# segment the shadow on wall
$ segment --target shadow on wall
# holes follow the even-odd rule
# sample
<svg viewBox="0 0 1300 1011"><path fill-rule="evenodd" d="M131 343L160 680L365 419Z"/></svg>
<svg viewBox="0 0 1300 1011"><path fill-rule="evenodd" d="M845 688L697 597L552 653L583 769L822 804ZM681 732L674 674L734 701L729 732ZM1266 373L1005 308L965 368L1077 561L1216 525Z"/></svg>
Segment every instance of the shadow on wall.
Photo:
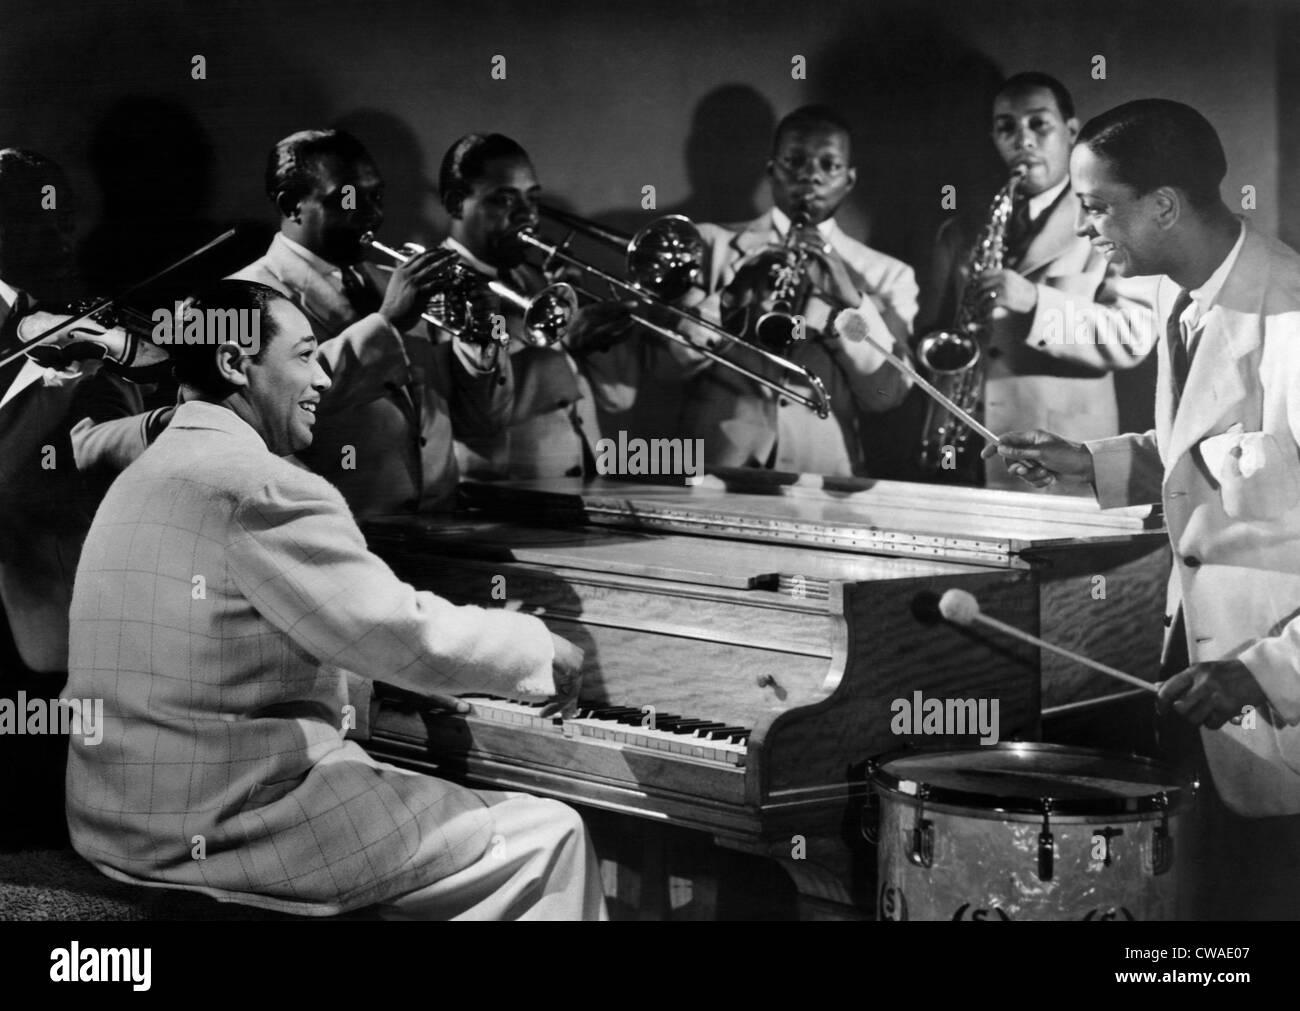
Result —
<svg viewBox="0 0 1300 1011"><path fill-rule="evenodd" d="M439 200L436 175L440 165L427 165L423 148L415 130L403 119L387 111L371 108L353 110L330 124L355 136L368 150L384 179L384 223L381 236L387 244L398 247L405 242L414 242L432 248L448 233L449 225Z"/></svg>
<svg viewBox="0 0 1300 1011"><path fill-rule="evenodd" d="M203 245L226 227L211 218L214 154L209 135L192 112L172 100L134 95L116 102L94 130L88 161L102 197L100 220L85 240L80 253L81 270L91 291L105 293L119 292ZM158 287L160 303L233 271L260 255L271 236L266 222L242 226L238 236Z"/></svg>
<svg viewBox="0 0 1300 1011"><path fill-rule="evenodd" d="M942 187L956 187L957 212L981 214L1007 174L990 138L991 103L1005 74L988 56L970 47L948 20L922 10L874 10L859 12L818 57L817 99L838 109L853 128L858 182L839 218L848 231L874 247L913 264L920 280L928 268L933 240L942 219L952 213L941 205Z"/></svg>
<svg viewBox="0 0 1300 1011"><path fill-rule="evenodd" d="M631 233L661 215L681 214L697 222L737 224L749 221L761 213L758 201L777 117L770 101L751 85L730 82L713 89L696 104L683 157L690 191L684 201L647 211L641 207L614 209L598 215L598 222Z"/></svg>
<svg viewBox="0 0 1300 1011"><path fill-rule="evenodd" d="M902 9L858 12L818 57L818 100L837 108L853 128L858 183L837 218L846 231L877 249L913 265L919 285L928 286L934 240L941 222L954 213L980 218L1007 173L990 139L991 104L1004 75L1002 69L958 35L953 24L932 12ZM916 462L926 401L915 392L896 410L864 417L861 435L867 473L873 477L918 480ZM956 208L946 208L941 199L947 186L954 187Z"/></svg>

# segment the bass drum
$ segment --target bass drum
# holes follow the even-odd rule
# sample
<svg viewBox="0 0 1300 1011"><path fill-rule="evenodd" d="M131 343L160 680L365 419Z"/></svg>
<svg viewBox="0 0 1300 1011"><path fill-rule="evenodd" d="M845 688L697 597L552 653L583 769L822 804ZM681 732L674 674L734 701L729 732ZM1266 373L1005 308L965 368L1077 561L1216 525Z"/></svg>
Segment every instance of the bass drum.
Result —
<svg viewBox="0 0 1300 1011"><path fill-rule="evenodd" d="M1166 920L1179 918L1179 854L1186 845L1180 826L1197 784L1180 784L1168 767L1146 759L1054 744L1004 743L995 746L960 750L913 750L886 755L869 764L868 774L877 801L876 841L878 846L877 917L884 920Z"/></svg>

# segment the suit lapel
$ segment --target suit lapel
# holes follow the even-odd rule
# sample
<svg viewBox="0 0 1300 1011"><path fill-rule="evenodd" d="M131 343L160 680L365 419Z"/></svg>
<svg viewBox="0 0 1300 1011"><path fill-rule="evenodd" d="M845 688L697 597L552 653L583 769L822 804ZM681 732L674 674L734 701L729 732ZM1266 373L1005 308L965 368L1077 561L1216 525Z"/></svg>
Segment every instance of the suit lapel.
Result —
<svg viewBox="0 0 1300 1011"><path fill-rule="evenodd" d="M726 287L735 276L735 268L750 255L781 241L769 211L764 215L748 224L734 234L730 243L732 249L739 255L731 260L724 268L719 287Z"/></svg>
<svg viewBox="0 0 1300 1011"><path fill-rule="evenodd" d="M1032 273L1064 254L1078 241L1075 232L1076 198L1068 185L1047 213L1047 219L1029 244L1021 261L1015 268L1016 272L1024 276Z"/></svg>
<svg viewBox="0 0 1300 1011"><path fill-rule="evenodd" d="M1160 342L1158 416L1167 420L1168 433L1166 474L1179 457L1233 413L1239 411L1248 394L1243 382L1241 360L1255 352L1261 343L1263 290L1269 275L1268 251L1264 240L1248 228L1243 248L1213 306L1202 319L1185 389L1175 413L1173 409L1173 392L1167 340ZM1161 298L1166 322L1173 297ZM1161 289L1175 289L1170 282Z"/></svg>

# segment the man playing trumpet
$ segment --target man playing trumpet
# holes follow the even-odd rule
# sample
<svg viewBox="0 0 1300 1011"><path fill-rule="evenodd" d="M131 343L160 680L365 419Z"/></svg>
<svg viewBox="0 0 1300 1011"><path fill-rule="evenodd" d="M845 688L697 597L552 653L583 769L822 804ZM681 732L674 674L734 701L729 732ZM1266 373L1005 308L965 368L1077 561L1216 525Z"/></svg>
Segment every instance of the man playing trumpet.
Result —
<svg viewBox="0 0 1300 1011"><path fill-rule="evenodd" d="M859 417L898 406L909 384L869 343L839 340L828 321L845 306L860 309L874 337L903 351L916 310L917 289L912 268L843 234L833 217L855 184L849 127L827 107L808 106L791 113L778 124L767 170L775 206L762 217L737 227L700 226L709 249L706 283L713 297L700 308L709 315L716 312L730 331L752 340L766 340L759 323L770 309L779 314L763 322L791 336L778 350L820 379L831 399L831 415L827 419L726 369L712 368L695 378L687 404L687 428L692 436L703 438L707 465L773 467L778 470L848 476L863 473ZM744 365L757 369L764 365L755 357ZM782 291L777 275L787 278L789 291ZM736 362L748 357L741 351L730 352ZM782 259L797 269L783 271Z"/></svg>
<svg viewBox="0 0 1300 1011"><path fill-rule="evenodd" d="M339 488L357 518L405 512L435 511L450 507L459 475L453 447L454 435L492 435L506 422L513 392L509 362L494 345L480 346L460 339L436 345L421 318L435 287L443 280L445 256L438 249L418 254L388 273L364 262L367 236L383 224L383 178L361 142L339 130L304 130L281 139L271 150L266 172L266 193L280 213L280 228L265 255L231 277L267 285L286 296L307 316L319 344L318 355L332 385L320 401L314 440L302 460ZM117 420L96 426L96 455L126 466L165 428L155 415Z"/></svg>

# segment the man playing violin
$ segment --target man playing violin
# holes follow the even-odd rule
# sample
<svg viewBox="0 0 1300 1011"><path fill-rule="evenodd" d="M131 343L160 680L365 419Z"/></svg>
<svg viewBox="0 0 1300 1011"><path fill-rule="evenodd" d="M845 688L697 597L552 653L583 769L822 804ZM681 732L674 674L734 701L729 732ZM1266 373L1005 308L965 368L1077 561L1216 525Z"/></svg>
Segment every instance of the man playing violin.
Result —
<svg viewBox="0 0 1300 1011"><path fill-rule="evenodd" d="M773 306L782 260L801 259L801 276L794 277L795 300L780 307L794 318L794 338L775 349L820 379L831 399L831 416L822 420L811 410L728 370L711 368L695 379L687 399L689 434L704 439L705 460L709 465L774 467L779 470L848 476L864 472L859 417L895 407L905 397L909 384L870 344L840 340L829 322L844 307L858 308L874 337L903 355L916 307L917 289L912 268L845 235L833 217L856 183L849 127L831 108L808 105L788 115L778 124L767 172L775 207L758 219L738 226L701 225L709 250L706 284L712 298L700 308L710 316L717 314L732 333L758 341L757 322ZM740 349L728 354L739 363L782 380L787 376Z"/></svg>
<svg viewBox="0 0 1300 1011"><path fill-rule="evenodd" d="M81 545L101 492L77 470L69 434L74 422L88 415L103 418L135 414L143 408L139 393L129 384L103 374L97 361L50 368L19 354L18 321L30 317L37 297L61 302L71 294L75 279L71 254L72 194L60 167L33 152L5 148L0 151L0 360L13 359L0 367L0 698L15 704L20 697L47 700L56 698L67 676L68 610ZM34 735L0 732L0 803L8 815L0 820L0 848L57 844L67 838L63 807L63 776L67 739L54 732Z"/></svg>

